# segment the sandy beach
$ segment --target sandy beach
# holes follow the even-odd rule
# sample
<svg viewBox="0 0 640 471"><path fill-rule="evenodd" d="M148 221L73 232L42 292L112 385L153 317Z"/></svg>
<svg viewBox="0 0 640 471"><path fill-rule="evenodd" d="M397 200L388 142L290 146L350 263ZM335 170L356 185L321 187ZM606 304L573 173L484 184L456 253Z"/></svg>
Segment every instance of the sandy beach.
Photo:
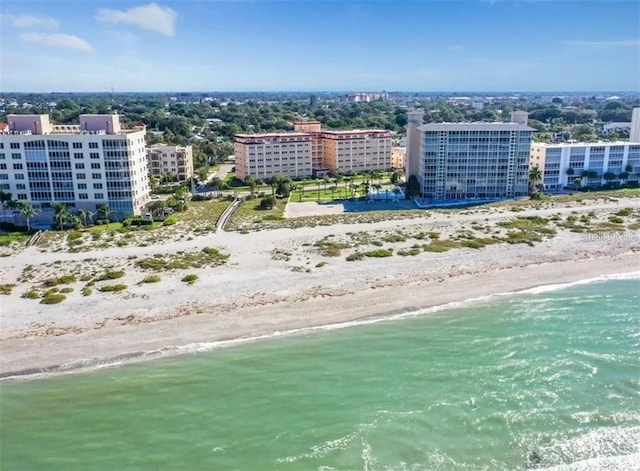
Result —
<svg viewBox="0 0 640 471"><path fill-rule="evenodd" d="M61 252L42 253L33 246L0 260L1 282L16 284L11 294L1 296L0 375L4 377L59 365L88 366L98 361L116 362L120 359L149 358L180 352L180 346L192 345L191 350L210 348L212 342L253 337L404 312L549 284L566 283L608 275L640 271L640 233L637 229L616 233L579 233L560 228L554 236L531 245L502 243L479 248L458 248L440 253L426 252L416 255L346 261L345 256L329 257L320 254L313 244L327 235L337 239L359 233L378 234L435 230L444 238L462 230L489 231L491 225L519 217L534 216L563 218L595 212L604 220L621 208L633 208L637 215L640 203L636 198L609 201L595 200L579 204L567 204L515 213L499 208L452 212L426 212L424 218L366 224L349 224L245 233L222 232L145 247L126 247L79 253ZM20 296L42 278L89 267L98 270L113 268L125 270L125 276L118 280L129 287L120 293L96 293L80 297L81 281L70 284L76 291L60 304L46 306ZM138 285L139 280L150 273L134 266L134 257L199 250L213 246L230 255L225 266L160 272L161 282ZM199 275L198 282L190 286L180 281L187 272ZM37 276L29 280L17 281L30 264ZM384 243L395 251L410 246L411 242Z"/></svg>

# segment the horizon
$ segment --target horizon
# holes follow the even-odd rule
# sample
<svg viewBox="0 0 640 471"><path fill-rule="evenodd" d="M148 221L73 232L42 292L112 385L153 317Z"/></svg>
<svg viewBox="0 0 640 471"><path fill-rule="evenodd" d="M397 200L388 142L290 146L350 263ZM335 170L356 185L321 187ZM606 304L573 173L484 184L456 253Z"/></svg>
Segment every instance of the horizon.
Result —
<svg viewBox="0 0 640 471"><path fill-rule="evenodd" d="M128 90L120 93L163 93L178 90L194 93L203 90L256 93L362 90L402 90L408 92L458 93L471 90L495 93L520 90L536 93L570 90L581 92L612 90L640 90L640 3L632 1L601 2L498 0L462 0L455 2L374 1L364 2L290 2L266 0L210 1L133 1L51 2L37 0L1 6L2 69L0 89L21 93L49 93L53 90L73 90L77 93L99 93L94 90Z"/></svg>

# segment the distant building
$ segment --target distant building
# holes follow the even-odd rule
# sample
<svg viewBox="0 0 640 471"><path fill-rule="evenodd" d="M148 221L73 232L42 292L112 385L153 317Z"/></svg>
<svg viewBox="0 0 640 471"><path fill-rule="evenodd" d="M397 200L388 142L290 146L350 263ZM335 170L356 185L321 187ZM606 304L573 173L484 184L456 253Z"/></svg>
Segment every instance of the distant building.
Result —
<svg viewBox="0 0 640 471"><path fill-rule="evenodd" d="M612 131L625 131L630 132L632 124L631 122L612 122L604 125L603 128L603 132L606 136Z"/></svg>
<svg viewBox="0 0 640 471"><path fill-rule="evenodd" d="M148 201L150 192L145 151L145 132L141 129L122 129L118 115L79 115L80 125L55 125L50 123L49 114L37 115L7 115L8 124L0 132L0 189L10 192L16 200L29 202L40 211L43 219L54 216L51 207L54 202L66 203L69 207L87 209L95 212L99 206L106 204L119 217L140 213Z"/></svg>
<svg viewBox="0 0 640 471"><path fill-rule="evenodd" d="M236 163L236 176L242 180L249 176L264 179L279 175L299 178L314 175L321 176L330 173L337 173L388 170L391 166L392 132L385 130L359 130L337 131L322 130L320 121L301 121L294 124L294 133L238 134L234 136Z"/></svg>
<svg viewBox="0 0 640 471"><path fill-rule="evenodd" d="M640 169L640 143L620 142L608 142L586 143L574 142L576 143L557 143L553 144L539 143L533 143L531 147L531 159L541 162L540 168L543 172L543 178L544 190L551 192L558 191L573 184L576 178L580 178L582 186L598 187L605 183L604 174L610 172L615 175L615 179L610 182L614 184L621 182L619 177L626 169L628 165L632 166L628 181L637 182ZM584 170L594 171L599 176L596 178L581 178ZM572 175L567 174L568 169Z"/></svg>
<svg viewBox="0 0 640 471"><path fill-rule="evenodd" d="M629 138L630 142L636 143L640 142L640 107L635 107L632 112L632 118Z"/></svg>
<svg viewBox="0 0 640 471"><path fill-rule="evenodd" d="M405 165L406 147L397 146L399 147L392 147L391 154L391 168L396 169L404 169Z"/></svg>
<svg viewBox="0 0 640 471"><path fill-rule="evenodd" d="M170 174L176 176L177 181L184 181L193 177L194 173L192 146L168 146L164 144L156 144L146 148L149 173L151 177L158 176L162 177Z"/></svg>
<svg viewBox="0 0 640 471"><path fill-rule="evenodd" d="M389 98L387 93L383 91L382 93L372 92L362 92L347 94L342 97L342 101L347 102L361 102L384 101L388 101Z"/></svg>
<svg viewBox="0 0 640 471"><path fill-rule="evenodd" d="M501 123L442 123L422 124L423 112L413 111L408 113L407 178L415 174L420 184L421 193L424 198L436 200L496 199L524 196L528 193L528 179L530 148L533 129L526 126L526 113L518 112L511 117L519 122Z"/></svg>

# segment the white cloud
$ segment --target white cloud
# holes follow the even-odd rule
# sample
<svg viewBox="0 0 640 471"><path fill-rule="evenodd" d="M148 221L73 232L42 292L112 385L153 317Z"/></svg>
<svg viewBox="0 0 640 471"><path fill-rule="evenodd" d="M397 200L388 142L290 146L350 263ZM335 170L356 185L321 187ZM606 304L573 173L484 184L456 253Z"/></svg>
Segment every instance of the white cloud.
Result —
<svg viewBox="0 0 640 471"><path fill-rule="evenodd" d="M600 41L576 40L569 40L563 41L564 45L577 48L590 49L602 49L619 48L636 47L640 47L640 40L636 39L632 39L630 40L622 40Z"/></svg>
<svg viewBox="0 0 640 471"><path fill-rule="evenodd" d="M93 52L93 47L88 42L75 35L58 33L49 34L43 33L23 33L19 37L25 41L39 43L47 45L46 46L67 48L77 50L84 52Z"/></svg>
<svg viewBox="0 0 640 471"><path fill-rule="evenodd" d="M144 29L156 32L168 36L175 36L175 23L178 15L175 11L168 7L159 5L155 3L149 3L149 4L131 8L124 11L109 9L100 9L95 17L100 21L112 23L127 23L138 27Z"/></svg>
<svg viewBox="0 0 640 471"><path fill-rule="evenodd" d="M53 28L59 27L60 23L58 20L49 17L29 15L24 14L20 15L2 14L1 18L2 22L10 24L17 28L30 28L34 27Z"/></svg>

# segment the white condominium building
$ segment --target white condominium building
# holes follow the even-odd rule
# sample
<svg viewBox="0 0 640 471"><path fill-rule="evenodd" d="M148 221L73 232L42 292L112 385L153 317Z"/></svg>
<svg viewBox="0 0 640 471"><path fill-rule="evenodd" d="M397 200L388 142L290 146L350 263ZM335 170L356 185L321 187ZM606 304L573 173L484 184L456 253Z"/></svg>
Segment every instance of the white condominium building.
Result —
<svg viewBox="0 0 640 471"><path fill-rule="evenodd" d="M306 177L314 174L321 175L330 172L338 173L389 170L391 166L392 132L384 130L365 130L333 131L321 130L320 122L314 121L295 122L294 132L286 133L246 134L238 134L234 136L235 146L236 174L241 180L248 176L263 179L278 175L293 177Z"/></svg>
<svg viewBox="0 0 640 471"><path fill-rule="evenodd" d="M638 173L640 169L640 143L620 142L597 142L595 143L558 143L554 144L538 143L533 143L531 147L531 159L540 162L540 168L543 172L543 179L544 189L551 192L560 190L574 184L575 180L579 177L581 186L598 187L605 183L618 184L626 182L638 182ZM596 172L583 178L583 171ZM614 177L609 180L605 179L605 173L609 177Z"/></svg>
<svg viewBox="0 0 640 471"><path fill-rule="evenodd" d="M168 146L164 144L156 144L146 148L149 172L150 177L160 177L168 175L174 175L177 181L184 181L192 178L194 173L193 160L193 153L192 146Z"/></svg>
<svg viewBox="0 0 640 471"><path fill-rule="evenodd" d="M497 199L525 196L528 191L528 180L530 148L533 129L526 126L526 114L521 112L514 113L510 123L487 123L483 122L463 123L442 123L422 124L423 111L409 112L406 168L408 177L415 175L419 182L422 196L427 199L440 200Z"/></svg>
<svg viewBox="0 0 640 471"><path fill-rule="evenodd" d="M140 213L149 200L149 184L145 146L145 128L121 129L119 115L79 115L80 125L51 125L48 115L8 115L6 127L0 133L0 189L10 192L15 200L30 202L34 207L40 210L43 218L52 215L51 206L53 202L62 202L71 207L95 211L100 205L107 204L117 217Z"/></svg>

